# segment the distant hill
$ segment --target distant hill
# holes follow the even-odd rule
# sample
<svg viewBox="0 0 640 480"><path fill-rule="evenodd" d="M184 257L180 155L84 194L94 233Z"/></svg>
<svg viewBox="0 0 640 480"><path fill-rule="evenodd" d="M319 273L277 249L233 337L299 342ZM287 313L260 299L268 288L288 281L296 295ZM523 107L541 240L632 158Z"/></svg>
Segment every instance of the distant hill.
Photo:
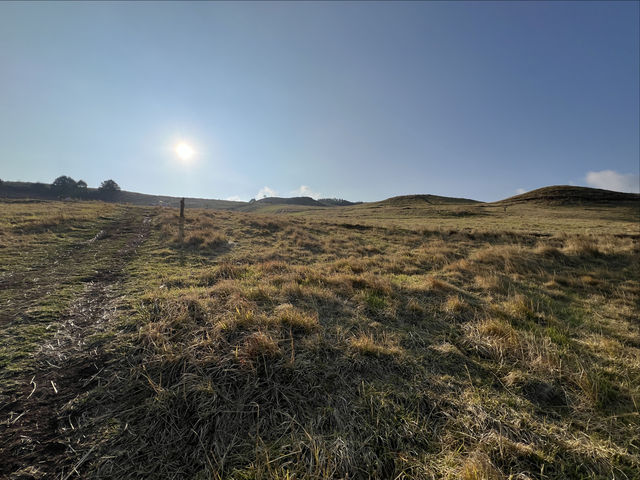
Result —
<svg viewBox="0 0 640 480"><path fill-rule="evenodd" d="M251 203L261 204L276 205L290 205L313 206L324 206L320 202L310 197L292 197L288 198L278 197L268 197L257 200Z"/></svg>
<svg viewBox="0 0 640 480"><path fill-rule="evenodd" d="M355 205L363 202L351 202L341 199L322 199L318 200L308 197L295 197L289 198L269 197L250 202L219 200L215 199L193 198L185 198L186 208L204 208L249 211L263 210L267 207L279 205L301 207L333 207ZM135 205L148 206L162 206L179 207L180 197L175 197L163 195L155 195L126 191L119 191L107 196L101 195L97 188L87 188L85 193L80 199L127 203ZM61 197L51 189L51 184L27 182L15 182L5 181L0 184L0 198L25 199L57 200Z"/></svg>
<svg viewBox="0 0 640 480"><path fill-rule="evenodd" d="M91 200L100 200L146 206L166 206L177 207L180 201L180 197L144 194L135 192L123 191L115 192L107 197L100 195L97 189L88 187L84 199ZM50 184L26 182L11 182L5 181L0 184L0 198L9 198L16 199L25 198L49 200L59 200L59 195L52 191ZM244 202L196 198L185 198L186 207L191 208L232 209L248 204Z"/></svg>
<svg viewBox="0 0 640 480"><path fill-rule="evenodd" d="M135 192L121 191L113 201L135 204L136 205L160 205L165 206L178 207L181 197L176 197L144 194ZM185 204L187 208L199 208L222 209L231 210L246 205L246 202L210 199L185 197Z"/></svg>
<svg viewBox="0 0 640 480"><path fill-rule="evenodd" d="M261 199L252 201L248 203L245 203L233 209L241 211L250 212L258 211L271 212L276 211L278 206L289 207L325 207L327 206L310 197L293 197L289 198L277 197L266 197Z"/></svg>
<svg viewBox="0 0 640 480"><path fill-rule="evenodd" d="M482 203L475 200L463 198L446 197L426 194L416 194L414 195L407 195L392 197L376 203L379 205L396 206L402 207L405 206L411 206L428 204L435 205L475 204Z"/></svg>
<svg viewBox="0 0 640 480"><path fill-rule="evenodd" d="M594 188L562 185L560 186L551 186L541 188L505 199L494 203L505 204L527 203L562 204L586 204L590 203L595 204L630 203L640 201L640 194L619 192Z"/></svg>
<svg viewBox="0 0 640 480"><path fill-rule="evenodd" d="M57 198L50 189L51 185L38 182L18 182L4 181L0 183L0 198L15 198L50 199Z"/></svg>
<svg viewBox="0 0 640 480"><path fill-rule="evenodd" d="M310 197L268 197L249 202L196 198L185 198L186 208L206 208L252 212L256 211L272 213L304 210L310 207L318 207L331 208L360 205L366 208L395 207L411 207L482 204L472 199L448 197L426 194L415 194L392 197L378 202L352 202L341 199L322 199L316 200ZM504 199L493 204L510 204L535 203L551 205L590 204L637 204L640 200L640 194L619 192L585 187L569 186L549 186ZM179 207L180 197L146 194L127 191L119 191L107 196L103 195L96 188L87 188L83 196L87 200L100 200L146 206L160 206ZM60 199L59 195L51 190L51 185L42 183L5 181L0 183L0 198L56 200Z"/></svg>
<svg viewBox="0 0 640 480"><path fill-rule="evenodd" d="M357 205L362 203L364 202L353 202L342 199L332 198L326 198L322 199L318 199L318 202L323 205L328 206L348 206Z"/></svg>

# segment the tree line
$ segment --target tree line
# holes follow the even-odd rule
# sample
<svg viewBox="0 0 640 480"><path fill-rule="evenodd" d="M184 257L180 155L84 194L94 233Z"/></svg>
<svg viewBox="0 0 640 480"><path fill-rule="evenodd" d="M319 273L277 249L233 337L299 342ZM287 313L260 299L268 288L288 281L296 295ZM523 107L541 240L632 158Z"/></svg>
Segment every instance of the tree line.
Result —
<svg viewBox="0 0 640 480"><path fill-rule="evenodd" d="M50 192L60 197L83 198L95 197L104 198L110 198L120 191L120 187L114 180L110 179L103 181L97 191L97 195L93 192L89 190L87 183L83 180L76 181L72 178L68 176L60 176L51 183Z"/></svg>

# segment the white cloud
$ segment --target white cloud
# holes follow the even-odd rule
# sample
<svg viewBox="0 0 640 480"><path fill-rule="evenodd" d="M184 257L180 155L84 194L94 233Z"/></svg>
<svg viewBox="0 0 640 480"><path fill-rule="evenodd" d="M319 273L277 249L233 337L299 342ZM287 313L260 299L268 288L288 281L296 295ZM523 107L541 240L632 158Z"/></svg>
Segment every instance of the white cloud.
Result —
<svg viewBox="0 0 640 480"><path fill-rule="evenodd" d="M516 191L517 194L523 194L527 192L527 190L523 188L517 188Z"/></svg>
<svg viewBox="0 0 640 480"><path fill-rule="evenodd" d="M236 195L228 197L224 200L231 201L244 201L243 199Z"/></svg>
<svg viewBox="0 0 640 480"><path fill-rule="evenodd" d="M291 195L298 196L310 197L316 199L320 198L321 194L313 191L310 187L305 185L301 185L297 190L291 191Z"/></svg>
<svg viewBox="0 0 640 480"><path fill-rule="evenodd" d="M255 199L260 199L266 197L273 197L277 196L277 192L269 187L265 186L260 189L256 195Z"/></svg>
<svg viewBox="0 0 640 480"><path fill-rule="evenodd" d="M596 172L591 171L587 173L586 178L587 184L592 187L623 192L640 192L640 176L635 174L622 174L612 170L605 170Z"/></svg>

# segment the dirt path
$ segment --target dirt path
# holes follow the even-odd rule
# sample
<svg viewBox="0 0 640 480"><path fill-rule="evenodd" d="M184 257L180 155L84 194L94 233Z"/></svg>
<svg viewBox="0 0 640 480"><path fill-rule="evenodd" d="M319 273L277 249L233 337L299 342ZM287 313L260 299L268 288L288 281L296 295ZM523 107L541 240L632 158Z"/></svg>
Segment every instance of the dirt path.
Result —
<svg viewBox="0 0 640 480"><path fill-rule="evenodd" d="M36 356L37 371L35 375L26 376L20 380L21 387L8 404L1 406L0 416L4 421L0 425L0 479L78 478L73 469L83 460L73 449L71 439L79 427L78 420L65 414L65 406L79 398L99 382L99 375L109 357L100 344L87 342L88 338L104 331L116 312L121 300L117 283L124 277L124 269L136 254L137 249L149 235L151 218L133 214L114 223L87 245L78 256L65 258L67 262L79 262L87 258L95 259L109 251L101 260L94 274L84 280L83 292L73 301L67 314L56 324L57 332L41 349ZM121 241L126 239L118 250L106 248L105 242Z"/></svg>

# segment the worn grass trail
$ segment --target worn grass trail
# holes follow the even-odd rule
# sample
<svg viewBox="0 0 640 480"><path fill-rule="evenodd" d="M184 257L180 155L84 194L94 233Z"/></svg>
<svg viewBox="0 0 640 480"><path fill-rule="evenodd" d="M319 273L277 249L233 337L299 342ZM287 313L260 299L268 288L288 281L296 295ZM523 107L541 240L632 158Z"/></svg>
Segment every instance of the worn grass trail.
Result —
<svg viewBox="0 0 640 480"><path fill-rule="evenodd" d="M136 256L136 250L147 238L151 221L150 210L128 210L108 223L93 238L62 247L52 255L52 260L4 279L3 286L17 301L9 302L3 313L3 327L11 328L14 340L12 352L2 352L19 360L20 369L5 370L3 374L0 409L0 478L64 478L81 459L71 443L72 434L78 427L77 419L65 412L65 408L96 384L108 355L95 340L113 317L119 303L119 283L125 274L125 266ZM30 306L42 305L44 297L59 297L60 301L70 298L62 316L50 315L46 309L30 317ZM40 341L40 347L36 352L18 351L20 339L27 345ZM75 291L69 298L63 290Z"/></svg>

